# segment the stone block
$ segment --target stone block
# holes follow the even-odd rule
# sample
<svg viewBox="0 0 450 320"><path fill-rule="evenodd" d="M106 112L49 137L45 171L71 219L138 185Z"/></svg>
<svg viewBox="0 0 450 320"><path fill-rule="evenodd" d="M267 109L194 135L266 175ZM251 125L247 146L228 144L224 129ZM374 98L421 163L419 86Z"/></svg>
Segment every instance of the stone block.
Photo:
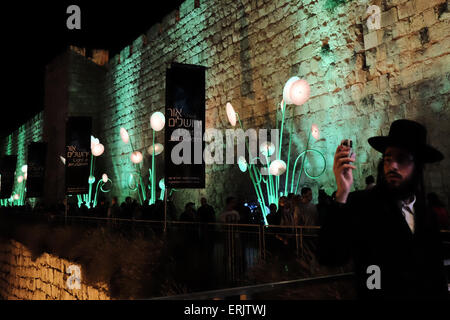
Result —
<svg viewBox="0 0 450 320"><path fill-rule="evenodd" d="M433 7L446 1L447 0L414 0L414 5L416 13L417 14L422 12L429 8Z"/></svg>
<svg viewBox="0 0 450 320"><path fill-rule="evenodd" d="M415 14L414 2L412 1L407 1L402 4L401 4L397 7L398 9L398 18L401 20Z"/></svg>
<svg viewBox="0 0 450 320"><path fill-rule="evenodd" d="M381 19L380 24L381 28L383 28L387 26L389 26L397 22L398 20L397 8L395 7L394 7L389 10L381 13Z"/></svg>
<svg viewBox="0 0 450 320"><path fill-rule="evenodd" d="M383 31L381 30L376 30L364 35L364 49L367 50L371 49L378 46L381 43L383 35Z"/></svg>

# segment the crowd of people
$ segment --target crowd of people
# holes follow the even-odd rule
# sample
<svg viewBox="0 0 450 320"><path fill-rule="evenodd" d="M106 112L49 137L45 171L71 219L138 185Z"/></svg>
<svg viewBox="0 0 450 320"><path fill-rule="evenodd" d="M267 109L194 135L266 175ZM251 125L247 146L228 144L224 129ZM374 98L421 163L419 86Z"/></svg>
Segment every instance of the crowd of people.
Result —
<svg viewBox="0 0 450 320"><path fill-rule="evenodd" d="M318 192L318 205L312 202L312 190L308 187L303 187L299 195L293 193L280 197L278 204L270 203L269 212L266 217L267 224L273 226L321 226L321 208L332 201L335 193L330 196L321 188ZM226 198L223 210L218 215L213 207L209 205L205 197L200 198L200 206L196 209L195 203L191 202L186 203L183 212L178 215L172 201L168 199L166 212L167 220L185 222L214 223L265 224L265 222L259 207L253 210L243 201L239 201L236 197L231 196ZM128 197L120 204L117 197L113 196L110 203L103 197L95 208L88 208L84 202L79 205L75 203L68 203L67 216L78 216L142 220L163 221L165 217L164 201L157 200L155 204L150 205L146 203L142 205L135 199ZM437 216L440 228L445 230L450 228L450 221L447 209L436 193L429 193L427 197L430 210ZM22 212L65 215L65 207L63 203L49 207L45 207L40 203L36 203L33 208L28 202L23 206L13 208ZM373 176L367 176L366 181L366 189L371 189L376 185Z"/></svg>

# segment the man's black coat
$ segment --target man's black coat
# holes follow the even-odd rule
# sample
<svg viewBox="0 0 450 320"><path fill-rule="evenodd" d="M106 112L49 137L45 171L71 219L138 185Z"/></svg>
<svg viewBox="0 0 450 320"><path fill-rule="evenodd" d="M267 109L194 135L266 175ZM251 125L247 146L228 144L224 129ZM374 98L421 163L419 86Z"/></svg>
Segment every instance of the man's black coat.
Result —
<svg viewBox="0 0 450 320"><path fill-rule="evenodd" d="M342 264L353 258L355 266L357 288L361 298L448 298L447 282L445 278L440 237L435 218L426 210L420 210L420 199L415 202L415 233L411 232L398 204L380 187L376 187L370 190L351 192L346 204L340 204L334 201L326 205L321 213L322 226L319 239L319 259L323 264L332 265ZM367 268L371 265L379 266L381 273L381 289L368 290L366 282L372 273L368 273Z"/></svg>

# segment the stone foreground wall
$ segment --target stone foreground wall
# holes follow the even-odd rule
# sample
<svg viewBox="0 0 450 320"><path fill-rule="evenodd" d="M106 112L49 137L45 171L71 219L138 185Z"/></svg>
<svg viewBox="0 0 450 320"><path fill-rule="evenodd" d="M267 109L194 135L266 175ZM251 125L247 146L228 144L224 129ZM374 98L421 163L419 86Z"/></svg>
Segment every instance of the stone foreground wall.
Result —
<svg viewBox="0 0 450 320"><path fill-rule="evenodd" d="M366 175L375 173L380 154L368 146L367 139L372 136L387 135L391 121L402 118L417 120L428 127L430 142L445 153L446 161L429 166L425 179L428 189L436 192L448 203L450 195L450 140L445 138L450 134L449 118L450 80L450 16L447 0L356 0L347 2L327 0L214 0L202 1L187 0L180 7L110 60L105 85L105 108L101 112L102 137L108 154L108 173L115 183L113 192L123 198L128 195L138 196L127 190L126 181L133 168L129 159L130 149L121 142L119 134L120 127L126 127L136 148L145 154L151 143L150 115L155 111L163 111L165 103L165 71L171 62L206 65L206 128L230 129L225 112L225 102L231 102L242 119L246 128L275 128L277 105L281 102L283 85L292 76L296 75L307 80L311 87L311 99L300 107L291 106L288 110L286 128L293 130L292 157L304 150L310 126L313 122L319 126L323 140L315 142L312 146L324 152L328 166L326 173L318 180L304 179L300 185L313 187L314 197L321 185L329 194L336 189L331 167L335 150L342 138L353 138L357 156L354 188L363 189ZM218 211L223 209L225 197L231 194L254 197L250 179L239 171L236 165L207 165L206 190L185 190L175 193L175 201L180 210L187 201L199 202L200 195L205 195ZM379 30L370 30L367 25L367 9L372 5L379 6L381 17ZM283 159L287 158L288 137L284 137ZM147 155L142 172L148 172L150 161ZM311 165L321 166L320 160L310 159ZM156 135L158 143L164 140L161 132Z"/></svg>
<svg viewBox="0 0 450 320"><path fill-rule="evenodd" d="M106 285L91 286L87 285L83 282L83 274L81 274L81 289L68 289L66 282L70 276L67 272L67 268L74 263L46 253L34 260L32 258L31 252L22 244L13 240L5 241L0 241L0 298L7 299L32 300L109 300L108 289Z"/></svg>

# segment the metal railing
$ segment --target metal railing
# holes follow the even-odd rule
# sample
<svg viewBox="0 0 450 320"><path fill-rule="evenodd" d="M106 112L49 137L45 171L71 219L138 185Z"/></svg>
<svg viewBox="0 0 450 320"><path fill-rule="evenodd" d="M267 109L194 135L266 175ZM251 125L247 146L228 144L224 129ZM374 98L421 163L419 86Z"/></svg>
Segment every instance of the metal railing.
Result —
<svg viewBox="0 0 450 320"><path fill-rule="evenodd" d="M355 275L352 271L348 273L344 273L299 279L261 284L255 285L238 287L198 292L187 294L160 297L149 299L152 300L220 300L232 297L239 297L240 300L244 300L251 299L253 295L279 290L283 290L303 286L309 284L315 284L339 280L350 279Z"/></svg>

